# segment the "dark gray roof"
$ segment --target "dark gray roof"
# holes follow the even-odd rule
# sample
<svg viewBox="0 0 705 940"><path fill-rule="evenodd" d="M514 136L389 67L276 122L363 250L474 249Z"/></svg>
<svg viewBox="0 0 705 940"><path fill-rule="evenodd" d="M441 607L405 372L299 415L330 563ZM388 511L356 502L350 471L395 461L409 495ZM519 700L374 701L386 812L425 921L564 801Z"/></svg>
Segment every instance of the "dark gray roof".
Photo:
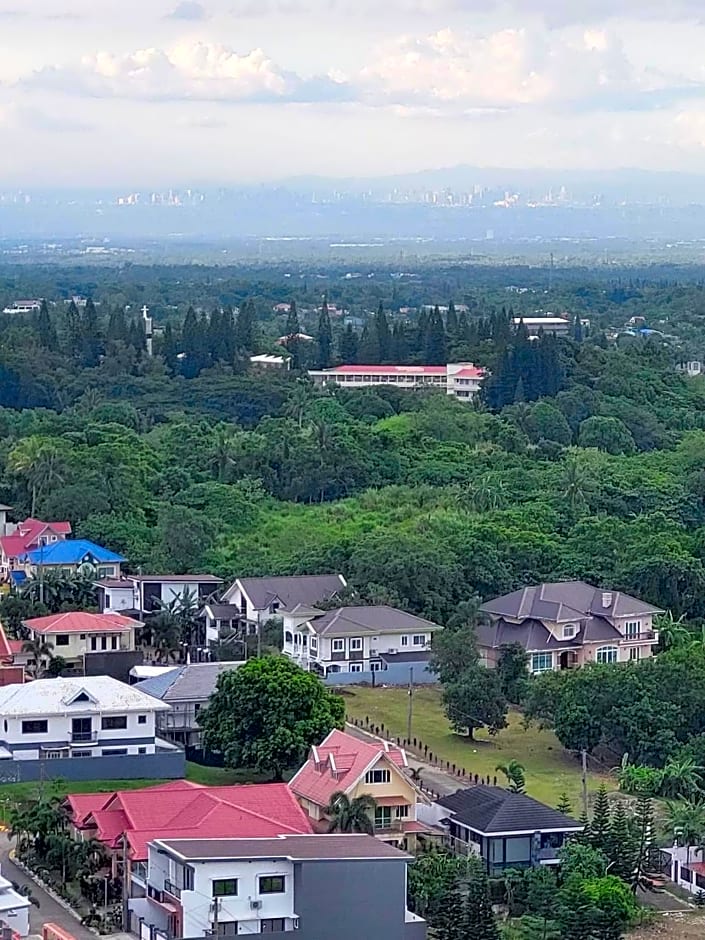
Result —
<svg viewBox="0 0 705 940"><path fill-rule="evenodd" d="M246 859L255 858L300 860L337 859L376 859L408 860L412 857L391 845L368 835L358 834L309 834L257 839L173 839L154 840L156 844L181 857L192 860L209 859Z"/></svg>
<svg viewBox="0 0 705 940"><path fill-rule="evenodd" d="M240 609L237 605L210 603L206 605L211 612L214 619L221 620L233 620L238 619L241 615ZM199 613L199 617L203 617L205 613L205 606Z"/></svg>
<svg viewBox="0 0 705 940"><path fill-rule="evenodd" d="M312 619L309 624L317 635L340 636L369 634L376 635L388 633L412 632L416 630L420 632L436 631L442 629L439 625L401 610L385 606L369 606L365 607L345 607L332 610Z"/></svg>
<svg viewBox="0 0 705 940"><path fill-rule="evenodd" d="M439 798L438 804L452 811L454 821L482 834L527 833L555 830L565 831L583 829L579 822L536 800L523 794L516 794L502 788L482 786L476 786Z"/></svg>
<svg viewBox="0 0 705 940"><path fill-rule="evenodd" d="M264 610L277 600L287 610L299 604L312 606L325 600L329 600L346 586L345 578L338 574L281 577L239 578L239 583L255 609Z"/></svg>
<svg viewBox="0 0 705 940"><path fill-rule="evenodd" d="M579 622L581 628L572 639L559 640L538 620L528 619L518 624L505 621L502 617L492 624L479 625L476 630L477 641L480 646L494 648L517 643L529 652L555 650L566 650L579 648L584 642L624 639L618 630L607 621L598 617L591 617L588 621Z"/></svg>
<svg viewBox="0 0 705 940"><path fill-rule="evenodd" d="M242 665L242 661L191 664L178 667L164 674L136 683L134 687L167 703L180 702L206 702L215 690L218 678L222 672L235 669Z"/></svg>
<svg viewBox="0 0 705 940"><path fill-rule="evenodd" d="M660 609L624 593L594 587L582 581L565 582L548 583L527 587L487 602L480 608L482 612L515 620L534 619L561 623L583 619L590 614L605 618L616 618L661 613Z"/></svg>
<svg viewBox="0 0 705 940"><path fill-rule="evenodd" d="M223 579L210 574L186 574L182 575L164 574L159 575L157 574L142 574L136 575L132 574L125 577L129 580L140 582L162 582L167 583L171 582L182 583L206 583L216 585L223 583Z"/></svg>
<svg viewBox="0 0 705 940"><path fill-rule="evenodd" d="M407 664L426 663L430 662L430 651L415 651L391 653L381 653L380 658L389 665L409 663Z"/></svg>

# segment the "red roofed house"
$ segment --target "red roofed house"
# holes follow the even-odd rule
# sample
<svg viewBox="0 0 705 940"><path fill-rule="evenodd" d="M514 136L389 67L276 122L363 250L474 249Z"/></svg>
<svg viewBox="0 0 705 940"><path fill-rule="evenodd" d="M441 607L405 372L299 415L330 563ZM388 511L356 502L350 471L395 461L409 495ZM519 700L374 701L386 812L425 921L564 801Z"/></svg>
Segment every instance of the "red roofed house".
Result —
<svg viewBox="0 0 705 940"><path fill-rule="evenodd" d="M113 876L120 874L124 857L130 897L144 897L146 890L148 842L157 839L184 838L272 838L282 835L312 833L311 824L287 785L278 783L234 786L207 787L184 780L171 782L140 790L118 791L113 793L76 794L67 796L66 804L70 810L74 834L80 840L97 839L105 845L113 860Z"/></svg>
<svg viewBox="0 0 705 940"><path fill-rule="evenodd" d="M413 365L342 365L331 369L308 371L315 384L336 384L344 387L356 389L381 385L391 385L404 389L434 388L462 400L469 400L479 392L485 372L471 363L465 362L438 366Z"/></svg>
<svg viewBox="0 0 705 940"><path fill-rule="evenodd" d="M18 560L29 552L65 539L71 532L71 525L68 521L58 522L45 522L39 519L29 518L15 525L6 521L6 513L9 507L1 507L2 516L0 520L0 530L5 533L0 538L0 573L7 581L12 571L23 567Z"/></svg>
<svg viewBox="0 0 705 940"><path fill-rule="evenodd" d="M12 640L8 640L3 627L0 622L0 687L25 682L25 673L23 664L16 661L16 653L21 654L22 641Z"/></svg>
<svg viewBox="0 0 705 940"><path fill-rule="evenodd" d="M341 790L351 800L364 794L374 798L376 806L373 822L376 836L384 841L396 843L400 847L413 852L419 833L433 834L433 829L417 820L417 802L430 802L407 774L408 766L406 751L392 744L374 739L364 740L334 729L319 746L312 748L308 759L288 784L311 820L316 831L324 832L328 830L329 820L326 809L333 794Z"/></svg>
<svg viewBox="0 0 705 940"><path fill-rule="evenodd" d="M39 638L53 645L52 654L65 658L70 667L83 666L83 654L93 652L115 652L134 651L136 647L135 630L143 625L140 622L118 614L98 614L83 612L65 612L27 620L22 624L29 630L31 639Z"/></svg>

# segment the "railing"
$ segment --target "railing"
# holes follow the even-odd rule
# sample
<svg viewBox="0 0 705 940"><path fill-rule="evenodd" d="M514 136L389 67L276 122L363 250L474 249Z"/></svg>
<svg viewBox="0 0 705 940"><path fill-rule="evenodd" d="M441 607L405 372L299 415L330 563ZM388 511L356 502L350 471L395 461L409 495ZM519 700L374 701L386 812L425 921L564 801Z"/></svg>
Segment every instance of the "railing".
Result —
<svg viewBox="0 0 705 940"><path fill-rule="evenodd" d="M169 894L178 899L182 898L181 897L181 893L183 889L172 882L168 880L164 880L164 891Z"/></svg>
<svg viewBox="0 0 705 940"><path fill-rule="evenodd" d="M653 640L654 642L658 639L658 635L657 631L651 630L628 634L624 634L621 638L621 641L628 641Z"/></svg>
<svg viewBox="0 0 705 940"><path fill-rule="evenodd" d="M87 743L95 740L95 734L92 730L87 732L72 732L71 738L72 743Z"/></svg>

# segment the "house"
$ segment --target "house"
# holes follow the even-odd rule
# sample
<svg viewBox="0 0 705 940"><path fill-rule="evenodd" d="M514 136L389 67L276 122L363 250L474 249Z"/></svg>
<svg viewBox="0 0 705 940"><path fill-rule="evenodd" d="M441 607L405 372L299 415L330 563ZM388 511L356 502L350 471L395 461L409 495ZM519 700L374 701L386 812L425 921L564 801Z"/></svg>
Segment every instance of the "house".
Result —
<svg viewBox="0 0 705 940"><path fill-rule="evenodd" d="M433 633L443 628L438 625L409 613L386 606L344 607L325 612L304 606L297 606L290 610L282 610L283 652L304 668L325 676L335 673L377 672L383 669L382 655L406 651L429 651Z"/></svg>
<svg viewBox="0 0 705 940"><path fill-rule="evenodd" d="M239 608L241 618L252 624L262 625L282 609L291 609L297 605L311 606L332 599L348 585L342 575L338 574L272 577L238 578L223 595L221 603Z"/></svg>
<svg viewBox="0 0 705 940"><path fill-rule="evenodd" d="M449 846L458 854L475 854L482 858L490 877L500 876L505 869L559 864L558 851L571 837L582 831L583 827L579 822L528 796L500 788L482 785L460 790L453 794L441 797L429 807L420 806L420 817L430 824L441 825L446 829Z"/></svg>
<svg viewBox="0 0 705 940"><path fill-rule="evenodd" d="M12 882L0 874L0 925L12 931L12 937L27 937L30 933L29 911L31 903L28 897L19 893L13 886Z"/></svg>
<svg viewBox="0 0 705 940"><path fill-rule="evenodd" d="M274 838L229 838L155 839L149 843L147 897L128 901L131 925L149 940L202 936L219 937L261 934L293 935L302 940L426 940L426 923L407 909L406 884L410 856L365 834L321 835L284 835Z"/></svg>
<svg viewBox="0 0 705 940"><path fill-rule="evenodd" d="M522 323L530 336L535 336L542 332L545 334L553 333L557 336L567 336L570 332L572 325L571 321L565 317L548 316L528 317L517 317L513 319L513 324L516 330Z"/></svg>
<svg viewBox="0 0 705 940"><path fill-rule="evenodd" d="M30 517L17 524L7 522L7 513L12 507L2 506L0 510L0 530L3 534L0 538L0 575L6 580L11 572L22 568L20 560L30 551L62 541L72 532L70 522L46 522Z"/></svg>
<svg viewBox="0 0 705 940"><path fill-rule="evenodd" d="M157 718L157 730L160 735L169 740L189 748L201 748L201 729L197 722L198 711L207 705L211 696L215 690L219 676L224 672L237 669L242 665L242 661L197 663L176 667L162 674L137 683L134 687L170 705L169 711L160 713Z"/></svg>
<svg viewBox="0 0 705 940"><path fill-rule="evenodd" d="M487 602L480 607L480 612L490 617L490 624L479 627L477 631L478 646L487 666L496 666L502 646L518 642L530 656L529 668L532 673L571 668L592 662L605 663L635 661L652 656L652 647L659 639L653 625L654 617L663 611L624 593L594 587L582 581L569 581L527 587Z"/></svg>
<svg viewBox="0 0 705 940"><path fill-rule="evenodd" d="M196 607L216 592L223 583L221 579L209 574L179 575L125 575L121 578L105 577L96 582L98 597L98 605L101 612L112 613L124 611L133 611L142 616L157 613L163 606L179 600L186 595L191 597Z"/></svg>
<svg viewBox="0 0 705 940"><path fill-rule="evenodd" d="M344 792L351 800L366 794L375 799L376 807L373 820L375 835L383 841L391 842L411 851L416 849L418 834L433 832L431 828L417 819L417 804L430 802L408 775L408 761L404 750L392 744L373 739L363 740L336 729L332 731L320 745L312 748L308 758L292 779L289 784L317 831L326 831L329 820L326 809L333 794L338 791Z"/></svg>
<svg viewBox="0 0 705 940"><path fill-rule="evenodd" d="M233 604L223 604L216 601L207 601L198 614L198 619L203 622L206 645L227 637L232 636L239 628L242 615L240 606Z"/></svg>
<svg viewBox="0 0 705 940"><path fill-rule="evenodd" d="M0 714L2 718L0 737L0 765L6 773L11 767L20 780L38 779L42 776L58 776L70 779L116 779L160 777L184 775L184 753L156 737L156 714L170 707L112 677L81 677L41 679L29 683L4 686L0 690Z"/></svg>
<svg viewBox="0 0 705 940"><path fill-rule="evenodd" d="M24 640L9 640L1 623L0 624L0 686L23 683L25 679L25 666L29 657L23 650Z"/></svg>
<svg viewBox="0 0 705 940"><path fill-rule="evenodd" d="M123 557L91 541L84 539L63 539L25 552L18 560L22 572L28 577L36 577L50 573L54 574L73 575L85 572L87 576L97 573L99 578L119 577L121 565L126 561Z"/></svg>
<svg viewBox="0 0 705 940"><path fill-rule="evenodd" d="M397 388L413 390L433 388L460 399L470 399L479 392L485 372L468 361L440 366L418 365L343 365L330 369L308 371L316 385L334 384L345 388L358 389L384 385L390 385Z"/></svg>
<svg viewBox="0 0 705 940"><path fill-rule="evenodd" d="M263 839L285 834L304 834L312 832L309 821L286 784L267 784L215 787L206 787L183 779L151 788L111 793L75 794L66 798L75 838L82 840L99 839L113 859L113 872L119 871L124 863L127 874L126 889L129 896L145 896L147 885L147 843L153 839L182 838L236 838Z"/></svg>
<svg viewBox="0 0 705 940"><path fill-rule="evenodd" d="M22 314L38 312L41 307L42 301L38 299L24 299L15 301L3 309L3 313L8 314Z"/></svg>
<svg viewBox="0 0 705 940"><path fill-rule="evenodd" d="M691 377L695 377L701 375L704 369L703 362L699 360L691 360L678 363L676 367L677 371L681 372Z"/></svg>
<svg viewBox="0 0 705 940"><path fill-rule="evenodd" d="M252 366L262 369L270 369L289 370L291 367L291 357L287 356L280 356L264 354L256 355L250 357L250 362Z"/></svg>
<svg viewBox="0 0 705 940"><path fill-rule="evenodd" d="M30 639L40 639L51 645L53 655L59 655L66 660L69 667L82 667L85 654L93 652L115 652L134 651L136 647L136 632L143 624L130 618L115 614L96 614L84 612L65 612L27 620L22 624L30 633Z"/></svg>

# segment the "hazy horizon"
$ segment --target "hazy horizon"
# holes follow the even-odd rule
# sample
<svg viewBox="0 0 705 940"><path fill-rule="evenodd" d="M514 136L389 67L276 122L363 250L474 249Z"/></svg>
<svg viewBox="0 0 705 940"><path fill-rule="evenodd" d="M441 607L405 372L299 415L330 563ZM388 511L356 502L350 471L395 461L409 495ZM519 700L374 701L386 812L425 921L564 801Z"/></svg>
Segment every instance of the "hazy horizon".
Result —
<svg viewBox="0 0 705 940"><path fill-rule="evenodd" d="M505 0L389 0L382 6L375 0L105 0L5 0L0 7L4 52L0 67L0 123L6 142L0 164L3 186L44 187L166 185L193 179L203 185L241 185L310 176L342 178L391 176L458 164L564 171L633 168L701 174L705 142L705 69L701 62L705 30L699 2L675 0L665 16L656 0L623 0L616 16L607 0Z"/></svg>

